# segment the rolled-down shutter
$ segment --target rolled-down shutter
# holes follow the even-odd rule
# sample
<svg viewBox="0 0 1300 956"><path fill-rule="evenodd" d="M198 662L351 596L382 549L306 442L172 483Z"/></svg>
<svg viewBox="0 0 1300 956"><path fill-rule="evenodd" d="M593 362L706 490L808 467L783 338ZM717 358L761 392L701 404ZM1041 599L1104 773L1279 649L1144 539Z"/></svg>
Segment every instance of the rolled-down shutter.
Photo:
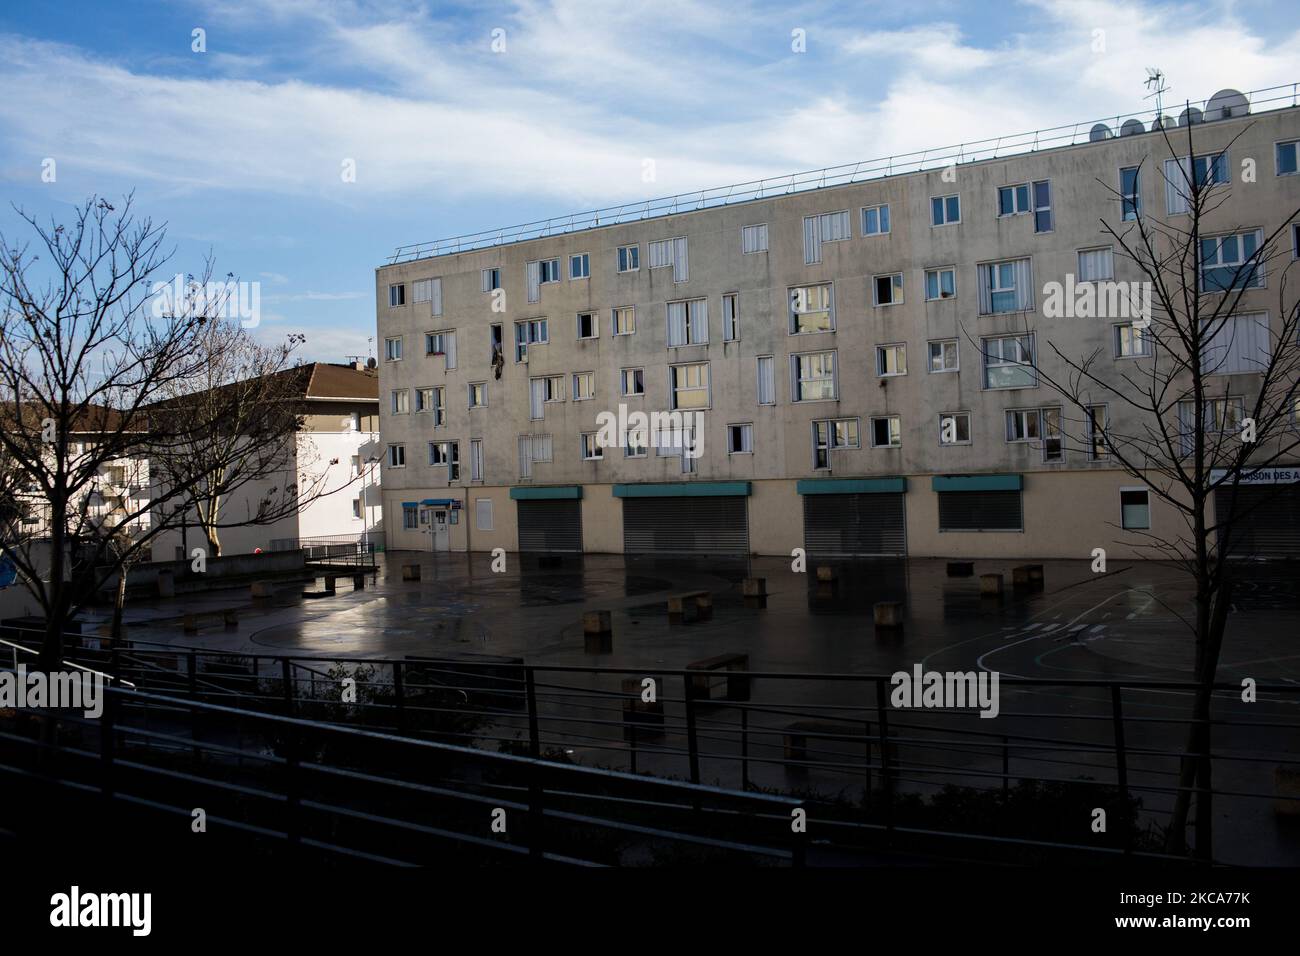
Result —
<svg viewBox="0 0 1300 956"><path fill-rule="evenodd" d="M1300 557L1300 485L1290 485L1283 488L1277 486L1241 487L1237 489L1231 536L1228 545L1230 553L1237 556L1282 557ZM1216 521L1222 521L1229 513L1232 501L1231 489L1217 489L1216 494ZM1224 534L1220 530L1220 542Z"/></svg>
<svg viewBox="0 0 1300 956"><path fill-rule="evenodd" d="M582 547L581 500L517 500L519 547L520 552L557 553L581 553Z"/></svg>
<svg viewBox="0 0 1300 956"><path fill-rule="evenodd" d="M955 491L939 492L939 531L1023 531L1023 524L1021 490L995 490L991 491Z"/></svg>
<svg viewBox="0 0 1300 956"><path fill-rule="evenodd" d="M667 496L622 499L625 553L748 555L749 547L746 498L742 496Z"/></svg>
<svg viewBox="0 0 1300 956"><path fill-rule="evenodd" d="M879 493L875 494L819 494L803 496L805 548L809 554L831 556L905 555L906 549L904 493Z"/></svg>

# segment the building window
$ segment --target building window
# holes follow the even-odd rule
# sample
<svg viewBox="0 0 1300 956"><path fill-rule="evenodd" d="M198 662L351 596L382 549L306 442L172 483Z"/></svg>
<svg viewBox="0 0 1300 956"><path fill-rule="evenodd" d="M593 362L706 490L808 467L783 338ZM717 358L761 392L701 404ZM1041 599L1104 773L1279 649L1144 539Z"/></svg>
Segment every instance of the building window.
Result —
<svg viewBox="0 0 1300 956"><path fill-rule="evenodd" d="M390 307L394 308L405 305L405 288L404 284L394 284L390 286Z"/></svg>
<svg viewBox="0 0 1300 956"><path fill-rule="evenodd" d="M540 298L541 264L537 261L531 261L526 263L526 272L527 302L532 303L538 302Z"/></svg>
<svg viewBox="0 0 1300 956"><path fill-rule="evenodd" d="M834 449L860 448L858 422L856 418L844 419L813 421L813 469L825 469L830 467L829 452Z"/></svg>
<svg viewBox="0 0 1300 956"><path fill-rule="evenodd" d="M487 405L486 396L486 383L469 383L467 387L468 393L468 408L479 408Z"/></svg>
<svg viewBox="0 0 1300 956"><path fill-rule="evenodd" d="M729 293L722 296L722 313L723 335L724 341L737 341L739 337L738 293Z"/></svg>
<svg viewBox="0 0 1300 956"><path fill-rule="evenodd" d="M489 293L498 289L502 288L501 279L501 270L498 268L481 269L481 291L485 293Z"/></svg>
<svg viewBox="0 0 1300 956"><path fill-rule="evenodd" d="M959 351L957 339L932 341L928 343L928 350L929 362L928 369L930 373L955 372L959 370Z"/></svg>
<svg viewBox="0 0 1300 956"><path fill-rule="evenodd" d="M426 355L444 358L445 370L451 370L456 368L456 337L454 331L447 330L426 333Z"/></svg>
<svg viewBox="0 0 1300 956"><path fill-rule="evenodd" d="M580 447L582 460L603 460L603 447L598 443L597 439L598 433L594 432L580 434Z"/></svg>
<svg viewBox="0 0 1300 956"><path fill-rule="evenodd" d="M821 247L822 243L847 240L851 238L849 211L843 210L804 218L804 244L806 264L816 264L822 261Z"/></svg>
<svg viewBox="0 0 1300 956"><path fill-rule="evenodd" d="M647 456L648 444L648 436L643 428L628 428L624 448L624 458L643 458Z"/></svg>
<svg viewBox="0 0 1300 956"><path fill-rule="evenodd" d="M438 386L433 388L433 404L432 409L434 426L438 427L446 424L445 386Z"/></svg>
<svg viewBox="0 0 1300 956"><path fill-rule="evenodd" d="M1149 490L1145 488L1120 488L1121 524L1124 530L1150 530L1150 511Z"/></svg>
<svg viewBox="0 0 1300 956"><path fill-rule="evenodd" d="M727 428L728 444L728 454L753 454L753 428L752 423L740 423L738 424L728 424Z"/></svg>
<svg viewBox="0 0 1300 956"><path fill-rule="evenodd" d="M794 287L789 290L789 317L791 334L816 333L834 331L835 325L833 285L828 283L818 285Z"/></svg>
<svg viewBox="0 0 1300 956"><path fill-rule="evenodd" d="M573 373L572 384L573 388L572 395L574 401L582 401L594 399L594 372L589 372Z"/></svg>
<svg viewBox="0 0 1300 956"><path fill-rule="evenodd" d="M1034 304L1030 258L1022 258L978 265L980 284L980 314L996 314L1032 310Z"/></svg>
<svg viewBox="0 0 1300 956"><path fill-rule="evenodd" d="M1190 212L1191 185L1194 181L1201 189L1228 183L1228 159L1226 151L1217 154L1197 156L1193 164L1188 157L1165 159L1164 170L1166 189L1167 212L1171 215Z"/></svg>
<svg viewBox="0 0 1300 956"><path fill-rule="evenodd" d="M882 204L862 208L862 236L884 235L890 233L890 209L888 204Z"/></svg>
<svg viewBox="0 0 1300 956"><path fill-rule="evenodd" d="M1203 321L1203 342L1201 354L1201 371L1205 375L1260 374L1268 368L1272 354L1268 317L1266 313L1247 313Z"/></svg>
<svg viewBox="0 0 1300 956"><path fill-rule="evenodd" d="M494 509L493 500L489 498L479 498L475 500L476 512L476 530L485 531L494 531Z"/></svg>
<svg viewBox="0 0 1300 956"><path fill-rule="evenodd" d="M875 306L883 306L903 304L903 277L902 273L873 276L873 298Z"/></svg>
<svg viewBox="0 0 1300 956"><path fill-rule="evenodd" d="M1293 259L1300 259L1300 223L1292 223Z"/></svg>
<svg viewBox="0 0 1300 956"><path fill-rule="evenodd" d="M598 337L598 324L597 313L593 312L579 313L577 319L577 339L590 339Z"/></svg>
<svg viewBox="0 0 1300 956"><path fill-rule="evenodd" d="M768 251L768 230L767 223L742 226L742 254L752 254Z"/></svg>
<svg viewBox="0 0 1300 956"><path fill-rule="evenodd" d="M362 502L360 498L354 498L352 501L352 509L354 518L358 519L362 517Z"/></svg>
<svg viewBox="0 0 1300 956"><path fill-rule="evenodd" d="M532 420L541 420L544 416L544 405L548 403L564 402L565 398L565 384L563 375L557 375L530 379L530 416Z"/></svg>
<svg viewBox="0 0 1300 956"><path fill-rule="evenodd" d="M907 371L906 360L906 347L904 343L893 344L876 346L876 368L878 376L883 377L905 375Z"/></svg>
<svg viewBox="0 0 1300 956"><path fill-rule="evenodd" d="M539 262L539 280L540 284L556 283L561 281L560 264L560 260L556 257L555 259L543 260Z"/></svg>
<svg viewBox="0 0 1300 956"><path fill-rule="evenodd" d="M757 366L757 385L756 392L758 405L775 405L775 395L774 356L758 356L756 360Z"/></svg>
<svg viewBox="0 0 1300 956"><path fill-rule="evenodd" d="M1115 324L1114 329L1115 344L1114 345L1116 358L1136 358L1147 357L1152 354L1152 341L1146 330L1131 323Z"/></svg>
<svg viewBox="0 0 1300 956"><path fill-rule="evenodd" d="M403 505L403 526L405 530L418 530L418 507Z"/></svg>
<svg viewBox="0 0 1300 956"><path fill-rule="evenodd" d="M1078 265L1077 272L1079 281L1084 282L1112 280L1114 276L1113 267L1113 253L1110 247L1080 250L1078 254Z"/></svg>
<svg viewBox="0 0 1300 956"><path fill-rule="evenodd" d="M687 281L689 277L687 237L679 237L671 239L657 240L649 243L649 269L673 267L673 279L675 283Z"/></svg>
<svg viewBox="0 0 1300 956"><path fill-rule="evenodd" d="M1300 153L1300 141L1294 140L1290 141L1277 143L1275 147L1276 174L1279 176L1296 174L1298 170L1298 153Z"/></svg>
<svg viewBox="0 0 1300 956"><path fill-rule="evenodd" d="M409 400L410 402L409 390L405 389L400 389L391 391L391 413L396 415L409 413Z"/></svg>
<svg viewBox="0 0 1300 956"><path fill-rule="evenodd" d="M516 362L527 362L528 349L530 345L544 344L548 343L548 333L547 320L543 318L515 323L516 333Z"/></svg>
<svg viewBox="0 0 1300 956"><path fill-rule="evenodd" d="M1135 166L1120 168L1120 193L1122 221L1129 221L1136 220L1141 212L1140 175L1140 168Z"/></svg>
<svg viewBox="0 0 1300 956"><path fill-rule="evenodd" d="M1032 182L1034 225L1035 233L1046 233L1054 230L1054 218L1052 213L1050 180Z"/></svg>
<svg viewBox="0 0 1300 956"><path fill-rule="evenodd" d="M950 267L939 269L925 271L925 296L927 301L951 298L955 297L955 268Z"/></svg>
<svg viewBox="0 0 1300 956"><path fill-rule="evenodd" d="M685 409L706 408L710 405L709 384L709 363L670 366L670 378L672 401L671 406L672 410Z"/></svg>
<svg viewBox="0 0 1300 956"><path fill-rule="evenodd" d="M421 413L428 412L432 410L434 402L434 389L430 387L416 389L416 412Z"/></svg>
<svg viewBox="0 0 1300 956"><path fill-rule="evenodd" d="M390 468L399 468L405 466L405 448L404 444L390 444L388 447L388 463Z"/></svg>
<svg viewBox="0 0 1300 956"><path fill-rule="evenodd" d="M959 196L931 197L932 227L960 223L960 208Z"/></svg>
<svg viewBox="0 0 1300 956"><path fill-rule="evenodd" d="M1063 457L1063 448L1061 438L1061 410L1058 406L1037 409L1007 410L1006 415L1006 442L1011 443L1041 443L1044 461L1060 461Z"/></svg>
<svg viewBox="0 0 1300 956"><path fill-rule="evenodd" d="M1211 437L1210 442L1215 445L1226 435L1239 431L1245 411L1244 397L1207 399L1203 403L1204 425L1202 431ZM1178 409L1179 429L1183 455L1194 453L1196 428L1194 400L1179 401Z"/></svg>
<svg viewBox="0 0 1300 956"><path fill-rule="evenodd" d="M569 255L569 276L570 280L590 278L590 270L589 253Z"/></svg>
<svg viewBox="0 0 1300 956"><path fill-rule="evenodd" d="M641 396L645 394L644 377L644 372L642 368L623 368L621 372L621 395L626 396Z"/></svg>
<svg viewBox="0 0 1300 956"><path fill-rule="evenodd" d="M1262 229L1253 231L1200 239L1201 277L1201 292L1214 292L1264 287L1263 255L1256 255L1262 244Z"/></svg>
<svg viewBox="0 0 1300 956"><path fill-rule="evenodd" d="M1015 184L998 188L998 217L1005 217L1030 213L1030 183Z"/></svg>
<svg viewBox="0 0 1300 956"><path fill-rule="evenodd" d="M708 342L707 299L671 302L667 303L667 347L678 347L703 344Z"/></svg>
<svg viewBox="0 0 1300 956"><path fill-rule="evenodd" d="M470 444L471 468L471 481L483 481L484 475L483 439L471 439ZM480 523L480 530L490 530L491 523L490 516L490 499L479 499L480 506L484 500L489 501L489 515L488 528L483 528Z"/></svg>
<svg viewBox="0 0 1300 956"><path fill-rule="evenodd" d="M442 282L441 277L415 281L412 285L413 302L417 304L425 302L430 303L430 314L436 316L442 314Z"/></svg>
<svg viewBox="0 0 1300 956"><path fill-rule="evenodd" d="M792 394L794 402L809 401L834 400L837 395L835 368L835 351L797 354L791 357L793 380Z"/></svg>
<svg viewBox="0 0 1300 956"><path fill-rule="evenodd" d="M871 418L871 447L901 447L901 416L884 416Z"/></svg>
<svg viewBox="0 0 1300 956"><path fill-rule="evenodd" d="M1037 383L1036 371L1033 367L1033 333L1029 334L986 338L981 340L984 362L984 388L989 389L1006 389L1035 387Z"/></svg>
<svg viewBox="0 0 1300 956"><path fill-rule="evenodd" d="M940 445L956 445L971 444L970 419L970 414L966 412L950 412L939 415L939 439Z"/></svg>
<svg viewBox="0 0 1300 956"><path fill-rule="evenodd" d="M551 435L524 435L519 437L519 454L520 476L526 478L532 476L532 464L537 463L543 463L552 461L553 452Z"/></svg>
<svg viewBox="0 0 1300 956"><path fill-rule="evenodd" d="M1107 457L1105 434L1107 422L1107 409L1105 405L1086 406L1085 413L1085 425L1086 453L1088 461L1100 461Z"/></svg>
<svg viewBox="0 0 1300 956"><path fill-rule="evenodd" d="M387 361L397 361L402 359L402 337L392 337L385 340L385 355Z"/></svg>
<svg viewBox="0 0 1300 956"><path fill-rule="evenodd" d="M617 247L617 272L622 273L639 271L639 245Z"/></svg>
<svg viewBox="0 0 1300 956"><path fill-rule="evenodd" d="M635 333L635 307L630 306L626 307L617 307L612 310L612 330L614 335L629 335Z"/></svg>

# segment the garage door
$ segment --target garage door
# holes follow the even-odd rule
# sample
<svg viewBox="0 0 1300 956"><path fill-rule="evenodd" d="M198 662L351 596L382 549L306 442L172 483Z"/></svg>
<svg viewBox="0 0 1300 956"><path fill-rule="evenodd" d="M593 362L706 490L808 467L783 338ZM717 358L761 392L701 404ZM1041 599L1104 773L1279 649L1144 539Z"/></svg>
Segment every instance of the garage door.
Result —
<svg viewBox="0 0 1300 956"><path fill-rule="evenodd" d="M577 553L582 551L581 501L572 499L517 500L518 518L519 550L523 552L555 553L560 552Z"/></svg>
<svg viewBox="0 0 1300 956"><path fill-rule="evenodd" d="M1231 553L1238 556L1283 557L1300 558L1300 485L1271 485L1255 487L1238 487L1236 494L1236 515L1229 545ZM1216 517L1229 514L1232 498L1232 491L1220 488L1216 493Z"/></svg>
<svg viewBox="0 0 1300 956"><path fill-rule="evenodd" d="M905 555L906 551L904 494L812 494L803 496L805 547L810 555L840 556Z"/></svg>
<svg viewBox="0 0 1300 956"><path fill-rule="evenodd" d="M622 499L625 553L747 555L749 551L747 512L747 498L743 496L681 496L677 497L629 497Z"/></svg>

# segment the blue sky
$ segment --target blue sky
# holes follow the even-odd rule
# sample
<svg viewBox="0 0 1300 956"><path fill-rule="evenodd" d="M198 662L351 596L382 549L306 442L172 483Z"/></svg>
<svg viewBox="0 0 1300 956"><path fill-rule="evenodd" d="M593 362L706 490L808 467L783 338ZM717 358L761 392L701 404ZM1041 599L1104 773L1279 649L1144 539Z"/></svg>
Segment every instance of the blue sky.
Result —
<svg viewBox="0 0 1300 956"><path fill-rule="evenodd" d="M398 246L628 201L1145 109L1144 66L1160 65L1170 77L1172 99L1202 99L1220 88L1255 89L1300 80L1300 28L1288 3L1157 4L1092 0L974 3L589 2L437 3L288 0L155 3L113 2L5 3L0 9L0 229L10 240L22 237L10 203L60 220L92 193L116 198L134 189L138 212L168 224L176 271L196 271L211 251L220 273L262 283L262 337L305 332L304 359L335 360L368 350L374 326L373 270ZM191 51L195 28L206 31L206 52ZM57 161L55 182L40 178L47 157ZM805 31L806 53L791 49L794 30ZM355 182L340 177L344 160L355 160ZM646 159L654 159L655 182L642 181ZM493 52L493 31L504 31L505 51Z"/></svg>

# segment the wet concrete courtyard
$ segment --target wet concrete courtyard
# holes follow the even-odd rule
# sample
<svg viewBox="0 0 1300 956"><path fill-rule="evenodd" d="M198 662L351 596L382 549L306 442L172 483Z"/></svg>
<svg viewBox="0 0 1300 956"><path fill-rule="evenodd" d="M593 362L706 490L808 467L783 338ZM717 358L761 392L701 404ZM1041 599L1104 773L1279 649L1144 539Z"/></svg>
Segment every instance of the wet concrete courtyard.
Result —
<svg viewBox="0 0 1300 956"><path fill-rule="evenodd" d="M812 675L888 675L899 670L996 671L1006 680L1188 681L1192 675L1192 581L1173 565L1113 561L1105 574L1093 573L1087 561L1045 561L1045 587L1032 591L1011 588L1013 561L976 561L974 577L948 578L943 560L865 561L837 564L834 587L819 586L814 573L794 573L788 558L704 562L604 555L566 556L559 567L541 568L537 559L510 555L504 573L493 573L489 555L390 553L361 591L351 591L345 577L332 597L304 599L301 585L285 584L274 600L253 602L245 590L218 591L184 598L185 610L239 608L239 629L209 627L192 636L181 633L176 601L134 603L126 616L131 640L232 651L341 658L506 656L537 665L613 667L653 674L721 654L746 653L750 671ZM1271 809L1274 766L1300 754L1300 650L1296 647L1300 589L1295 565L1259 563L1241 567L1219 671L1219 683L1238 684L1245 678L1298 690L1261 692L1258 704L1245 704L1234 691L1216 694L1215 715L1232 725L1216 729L1215 750L1259 759L1216 763L1216 789L1261 795L1216 800L1217 857L1241 863L1300 863L1300 835ZM1123 698L1129 748L1150 749L1150 760L1132 759L1131 782L1151 811L1166 809L1172 761L1156 756L1182 747L1192 696L1186 690L1125 688ZM1059 735L1070 717L1095 721L1070 736L1110 744L1109 691L1103 687L1002 685L1003 722L963 714L964 726L984 733L995 723L1015 734ZM811 678L754 680L754 701L792 706L863 708L874 687ZM1058 760L1049 745L1015 754L1021 767L1032 758L1062 777L1110 778L1110 753L1075 753ZM994 753L947 754L943 778L917 773L902 783L924 790L934 781L975 784L1002 765ZM699 590L713 593L712 620L671 626L664 603L670 594ZM582 614L593 609L611 612L613 636L609 653L592 654L583 645ZM788 768L758 765L747 776L759 786L843 788L845 780L793 779ZM880 600L904 602L902 633L876 632L871 607ZM703 781L738 786L734 754L720 743L728 758L704 762ZM739 582L748 575L767 579L767 609L745 607ZM1003 573L1007 589L1001 601L980 598L978 574ZM681 762L645 753L639 769L681 776ZM585 754L580 742L569 749L577 759L619 766L597 747ZM421 581L402 581L401 564L420 563ZM938 727L935 714L912 713L912 727ZM1264 728L1238 726L1244 720L1272 725Z"/></svg>

